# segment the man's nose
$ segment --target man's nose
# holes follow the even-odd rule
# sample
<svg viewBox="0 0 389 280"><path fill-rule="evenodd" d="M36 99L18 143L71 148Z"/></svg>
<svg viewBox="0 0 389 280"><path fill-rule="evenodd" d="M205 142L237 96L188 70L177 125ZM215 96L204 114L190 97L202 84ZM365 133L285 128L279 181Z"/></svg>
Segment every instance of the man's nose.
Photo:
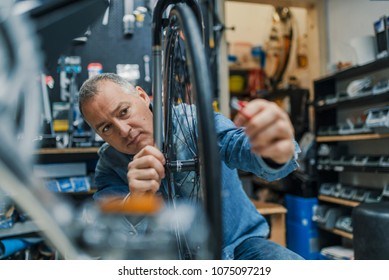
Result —
<svg viewBox="0 0 389 280"><path fill-rule="evenodd" d="M129 133L129 132L132 128L129 124L123 121L119 121L117 124L117 128L118 132L121 137L127 137Z"/></svg>

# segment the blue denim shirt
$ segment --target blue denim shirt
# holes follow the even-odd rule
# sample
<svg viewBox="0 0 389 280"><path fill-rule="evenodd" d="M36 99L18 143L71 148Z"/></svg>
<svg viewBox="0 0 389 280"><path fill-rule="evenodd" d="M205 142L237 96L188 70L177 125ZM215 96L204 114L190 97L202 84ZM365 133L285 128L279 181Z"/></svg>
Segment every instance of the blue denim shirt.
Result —
<svg viewBox="0 0 389 280"><path fill-rule="evenodd" d="M269 227L264 217L260 215L245 193L238 175L237 169L253 173L258 176L268 181L273 181L284 177L297 168L296 156L287 163L278 169L274 169L267 165L265 161L260 157L251 152L251 146L248 137L244 134L244 129L236 127L231 120L218 113L215 113L215 123L218 140L218 146L222 161L221 173L222 194L223 244L222 259L234 259L234 249L245 239L255 236L266 238L269 233ZM96 167L95 182L98 190L94 195L94 199L98 200L111 195L124 197L129 191L127 176L127 166L134 156L124 154L117 151L108 144L104 144L99 151L100 158ZM134 225L128 223L129 230L130 234L140 234L146 231L148 221L144 219ZM296 152L299 152L299 148L296 143Z"/></svg>

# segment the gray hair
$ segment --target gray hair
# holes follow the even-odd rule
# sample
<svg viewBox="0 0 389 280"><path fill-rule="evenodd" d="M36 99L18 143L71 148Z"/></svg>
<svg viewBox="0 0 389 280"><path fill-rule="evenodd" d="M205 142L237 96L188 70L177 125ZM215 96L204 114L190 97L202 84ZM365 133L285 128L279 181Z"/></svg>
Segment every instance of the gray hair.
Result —
<svg viewBox="0 0 389 280"><path fill-rule="evenodd" d="M79 91L78 103L81 114L83 116L82 108L84 104L95 96L99 93L99 83L103 81L110 81L120 86L126 93L135 94L136 90L134 86L126 80L120 76L114 73L104 73L92 77L86 80L81 87Z"/></svg>

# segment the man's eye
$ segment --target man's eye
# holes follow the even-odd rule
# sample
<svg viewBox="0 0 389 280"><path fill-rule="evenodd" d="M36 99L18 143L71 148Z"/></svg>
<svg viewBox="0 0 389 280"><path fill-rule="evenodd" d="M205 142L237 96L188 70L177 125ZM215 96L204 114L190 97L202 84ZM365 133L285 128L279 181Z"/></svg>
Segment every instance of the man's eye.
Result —
<svg viewBox="0 0 389 280"><path fill-rule="evenodd" d="M106 125L108 126L104 126L102 129L102 133L106 133L105 134L109 132L110 130L110 125Z"/></svg>
<svg viewBox="0 0 389 280"><path fill-rule="evenodd" d="M121 118L122 116L126 116L127 115L129 110L127 109L129 108L126 108L122 110L121 109L120 114Z"/></svg>

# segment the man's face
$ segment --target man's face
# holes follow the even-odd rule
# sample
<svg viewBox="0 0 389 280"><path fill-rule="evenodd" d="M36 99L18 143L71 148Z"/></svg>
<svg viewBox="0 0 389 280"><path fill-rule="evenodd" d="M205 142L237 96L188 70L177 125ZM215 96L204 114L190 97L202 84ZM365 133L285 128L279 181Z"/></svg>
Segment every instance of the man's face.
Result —
<svg viewBox="0 0 389 280"><path fill-rule="evenodd" d="M92 98L83 105L83 113L86 120L105 141L119 151L128 154L135 154L147 145L153 145L153 120L152 113L149 108L150 100L148 96L141 88L137 87L137 91L138 95L126 93L120 86L110 81L101 81L99 84L99 92Z"/></svg>

